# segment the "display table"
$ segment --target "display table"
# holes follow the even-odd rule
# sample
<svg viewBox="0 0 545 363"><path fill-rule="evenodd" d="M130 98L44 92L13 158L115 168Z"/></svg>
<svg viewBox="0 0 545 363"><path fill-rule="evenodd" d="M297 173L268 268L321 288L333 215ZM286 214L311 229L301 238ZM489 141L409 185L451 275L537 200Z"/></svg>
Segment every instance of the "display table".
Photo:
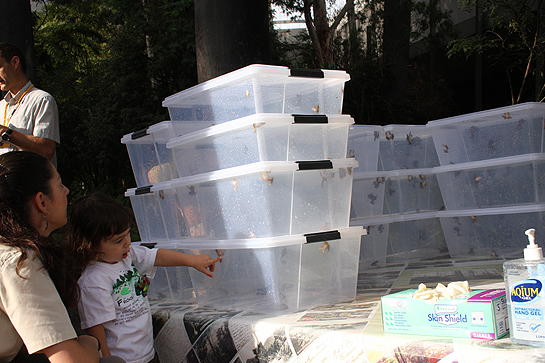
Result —
<svg viewBox="0 0 545 363"><path fill-rule="evenodd" d="M469 363L545 362L545 350L514 344L507 337L495 341L394 334L383 334L380 305L381 296L409 288L416 288L420 282L434 288L439 282L446 284L452 281L468 280L472 289L503 288L502 266L503 260L462 261L458 260L438 260L393 264L360 272L356 300L284 315L259 314L246 311L221 311L199 307L195 304L176 304L163 301L151 301L154 320L155 344L161 363L241 363L274 362L315 363L319 362L406 363L414 362Z"/></svg>

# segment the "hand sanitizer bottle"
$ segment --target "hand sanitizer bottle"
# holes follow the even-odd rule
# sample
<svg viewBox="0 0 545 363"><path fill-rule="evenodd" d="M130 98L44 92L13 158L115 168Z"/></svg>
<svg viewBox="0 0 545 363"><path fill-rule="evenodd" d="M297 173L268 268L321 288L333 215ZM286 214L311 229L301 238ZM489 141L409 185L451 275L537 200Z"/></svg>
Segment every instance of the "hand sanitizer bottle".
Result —
<svg viewBox="0 0 545 363"><path fill-rule="evenodd" d="M545 262L541 248L535 242L535 229L529 229L525 233L528 237L529 243L524 250L524 258L505 262L503 266L507 300L510 335L511 342L538 347L545 347L545 322L544 318L545 310Z"/></svg>

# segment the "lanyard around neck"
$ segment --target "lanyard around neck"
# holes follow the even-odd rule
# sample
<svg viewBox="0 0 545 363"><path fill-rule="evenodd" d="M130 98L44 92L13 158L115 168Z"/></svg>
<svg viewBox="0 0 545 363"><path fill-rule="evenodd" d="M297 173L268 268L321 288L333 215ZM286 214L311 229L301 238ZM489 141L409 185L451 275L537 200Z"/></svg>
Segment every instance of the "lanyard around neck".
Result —
<svg viewBox="0 0 545 363"><path fill-rule="evenodd" d="M33 85L31 85L21 96L17 102L14 109L7 120L7 124L6 122L6 118L8 106L8 103L6 102L3 125L6 126L8 126L11 119L14 114L18 108L20 103L23 99L26 94L35 86Z"/></svg>

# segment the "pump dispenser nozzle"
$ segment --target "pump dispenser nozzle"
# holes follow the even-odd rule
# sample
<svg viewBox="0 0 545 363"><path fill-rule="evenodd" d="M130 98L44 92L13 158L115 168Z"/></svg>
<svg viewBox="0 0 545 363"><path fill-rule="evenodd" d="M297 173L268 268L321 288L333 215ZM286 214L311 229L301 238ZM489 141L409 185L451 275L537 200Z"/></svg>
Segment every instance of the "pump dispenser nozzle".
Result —
<svg viewBox="0 0 545 363"><path fill-rule="evenodd" d="M528 237L529 243L523 252L524 254L524 259L527 260L539 260L543 259L543 255L542 250L535 242L535 229L529 229L525 231L525 233Z"/></svg>

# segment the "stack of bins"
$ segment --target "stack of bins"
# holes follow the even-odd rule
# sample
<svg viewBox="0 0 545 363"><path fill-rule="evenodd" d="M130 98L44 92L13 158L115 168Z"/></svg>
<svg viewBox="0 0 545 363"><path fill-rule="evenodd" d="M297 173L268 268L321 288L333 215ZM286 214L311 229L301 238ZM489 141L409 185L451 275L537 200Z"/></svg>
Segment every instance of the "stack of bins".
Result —
<svg viewBox="0 0 545 363"><path fill-rule="evenodd" d="M360 165L355 174L354 181L350 226L364 226L368 231L367 235L362 236L360 259L360 270L382 265L389 259L398 262L438 257L448 255L446 243L436 213L444 207L440 189L431 168L440 165L430 132L425 126L415 125L402 125L374 126L356 125L351 128L349 135L348 155L356 158ZM369 155L375 156L372 162L365 159L369 159ZM362 164L368 169L362 170Z"/></svg>
<svg viewBox="0 0 545 363"><path fill-rule="evenodd" d="M545 177L544 131L545 103L527 103L490 110L429 122L427 126L431 131L441 166L432 169L438 180L445 204L446 210L438 213L451 255L464 258L520 258L527 243L524 233L527 228L536 228L536 238L541 239L542 245L545 237L543 222L545 214L545 190L543 182Z"/></svg>
<svg viewBox="0 0 545 363"><path fill-rule="evenodd" d="M165 99L163 105L169 109L172 127L172 137L156 137L149 129L145 138L151 136L156 156L161 149L167 156L150 164L141 162L136 168L131 156L135 176L141 165L145 165L138 174L149 177L139 186L125 192L130 198L143 241L193 254L205 253L211 256L222 255L224 260L216 265L215 277L211 279L194 270L189 271L194 291L200 305L218 308L248 309L262 312L293 311L355 298L360 241L363 231L362 227L348 227L353 171L358 165L354 158L345 158L349 127L353 122L352 117L341 115L344 84L349 78L345 72L324 70L304 71L272 66L252 65L200 84ZM160 173L161 179L150 179L149 174L153 168L169 171ZM131 135L124 137L127 147L134 142ZM189 131L180 133L177 128L180 124L192 125L180 127Z"/></svg>

